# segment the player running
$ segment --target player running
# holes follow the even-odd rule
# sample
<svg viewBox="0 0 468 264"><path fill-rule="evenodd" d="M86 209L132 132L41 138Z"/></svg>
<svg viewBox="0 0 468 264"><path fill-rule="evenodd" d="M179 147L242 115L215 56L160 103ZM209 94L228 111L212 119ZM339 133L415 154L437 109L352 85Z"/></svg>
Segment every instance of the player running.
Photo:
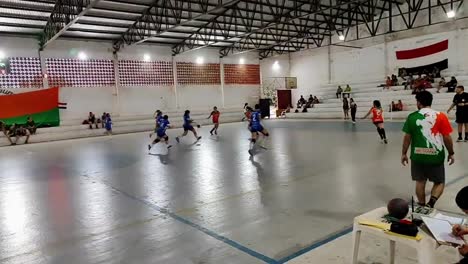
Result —
<svg viewBox="0 0 468 264"><path fill-rule="evenodd" d="M377 128L378 133L383 143L388 144L388 141L386 137L386 133L384 128L384 124L383 109L382 109L380 101L376 100L373 101L373 106L369 111L362 119L366 119L371 113L372 115L372 121L373 123Z"/></svg>
<svg viewBox="0 0 468 264"><path fill-rule="evenodd" d="M157 109L153 116L155 119L155 127L154 132L150 133L150 139L155 132L156 134L160 123L163 119L163 115L162 111L158 110Z"/></svg>
<svg viewBox="0 0 468 264"><path fill-rule="evenodd" d="M176 140L179 144L180 142L180 138L186 136L189 130L190 131L191 131L195 137L197 141L201 139L201 136L198 136L196 131L192 124L195 124L194 119L193 121L190 117L190 111L188 110L186 110L183 117L184 121L183 127L184 129L184 133L180 136L176 137ZM197 125L198 128L200 128L200 125Z"/></svg>
<svg viewBox="0 0 468 264"><path fill-rule="evenodd" d="M255 110L251 115L250 121L251 141L249 152L250 155L253 155L253 151L256 145L257 139L259 135L258 132L262 133L267 139L269 136L269 132L263 127L261 123L261 118L260 107L257 103L257 105L255 105Z"/></svg>
<svg viewBox="0 0 468 264"><path fill-rule="evenodd" d="M207 119L210 119L208 118L212 117L212 121L214 125L213 129L210 132L211 135L213 135L213 131L217 136L217 132L219 125L219 120L220 112L218 111L216 105L213 109L213 110L210 115Z"/></svg>
<svg viewBox="0 0 468 264"><path fill-rule="evenodd" d="M164 140L167 146L167 150L168 149L172 147L172 145L169 145L169 138L166 133L166 130L171 127L167 115L164 115L162 118L156 131L157 138L156 136L156 138L148 147L149 152L153 146L158 143L162 140Z"/></svg>

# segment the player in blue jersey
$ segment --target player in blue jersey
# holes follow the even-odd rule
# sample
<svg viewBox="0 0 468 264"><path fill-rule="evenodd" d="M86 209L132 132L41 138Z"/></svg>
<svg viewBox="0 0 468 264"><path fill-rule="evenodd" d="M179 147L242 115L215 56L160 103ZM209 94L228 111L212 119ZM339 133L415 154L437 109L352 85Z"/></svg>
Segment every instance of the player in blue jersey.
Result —
<svg viewBox="0 0 468 264"><path fill-rule="evenodd" d="M255 148L259 134L257 133L262 133L265 137L269 137L269 132L262 126L261 121L261 116L260 107L257 103L257 105L255 105L255 109L252 113L250 119L251 142L251 145L249 150L249 154L253 156L253 149Z"/></svg>
<svg viewBox="0 0 468 264"><path fill-rule="evenodd" d="M193 128L193 124L196 124L193 119L190 118L190 111L188 110L186 110L183 117L184 122L183 125L184 133L180 136L175 138L178 143L180 143L180 138L186 136L189 130L190 131L191 131L195 137L197 141L201 139L201 136L198 136L196 131L194 127ZM197 125L198 128L200 128L200 125Z"/></svg>
<svg viewBox="0 0 468 264"><path fill-rule="evenodd" d="M157 135L156 139L149 145L148 146L148 150L152 150L151 149L154 145L158 143L162 140L164 140L166 144L168 149L172 147L173 146L169 145L169 138L166 133L166 130L171 127L167 115L164 115L161 119L161 120L156 131L156 135Z"/></svg>
<svg viewBox="0 0 468 264"><path fill-rule="evenodd" d="M158 128L160 123L163 119L163 115L162 111L158 110L157 109L153 116L155 119L155 127L154 132L150 133L150 139L153 135L153 134L157 133Z"/></svg>

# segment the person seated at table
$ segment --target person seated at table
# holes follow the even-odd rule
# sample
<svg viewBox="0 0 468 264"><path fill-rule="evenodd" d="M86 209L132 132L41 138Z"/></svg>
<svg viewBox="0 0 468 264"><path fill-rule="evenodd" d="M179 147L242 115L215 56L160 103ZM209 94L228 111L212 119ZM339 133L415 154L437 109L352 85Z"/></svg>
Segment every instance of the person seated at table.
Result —
<svg viewBox="0 0 468 264"><path fill-rule="evenodd" d="M31 134L30 134L29 130L28 130L22 126L17 125L19 124L13 123L9 130L8 136L11 138L12 137L16 138L15 139L15 142L11 141L11 145L16 145L21 137L26 136L25 144L28 144L29 139Z"/></svg>
<svg viewBox="0 0 468 264"><path fill-rule="evenodd" d="M439 82L437 89L437 93L440 93L440 91L444 86L445 88L446 83L445 79L443 76Z"/></svg>
<svg viewBox="0 0 468 264"><path fill-rule="evenodd" d="M28 129L31 135L37 134L36 133L37 128L35 123L33 119L31 118L33 117L28 117L28 119L26 123L26 129Z"/></svg>
<svg viewBox="0 0 468 264"><path fill-rule="evenodd" d="M338 86L336 93L336 97L339 98L340 98L343 92L343 88L342 90L341 86Z"/></svg>
<svg viewBox="0 0 468 264"><path fill-rule="evenodd" d="M460 190L457 195L455 199L457 206L466 214L468 214L468 186L466 186ZM452 231L453 235L455 236L462 237L468 235L468 226L454 225ZM464 258L457 264L468 264L468 244L466 244L458 248L458 250L460 254Z"/></svg>

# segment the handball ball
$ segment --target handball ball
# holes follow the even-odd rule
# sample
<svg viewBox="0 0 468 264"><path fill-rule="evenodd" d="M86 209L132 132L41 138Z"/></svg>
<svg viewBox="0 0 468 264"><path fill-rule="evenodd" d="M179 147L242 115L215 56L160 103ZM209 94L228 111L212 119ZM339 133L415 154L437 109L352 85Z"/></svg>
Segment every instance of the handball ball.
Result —
<svg viewBox="0 0 468 264"><path fill-rule="evenodd" d="M409 211L409 206L408 202L404 200L399 198L395 198L388 202L387 207L390 216L391 216L398 219L402 219L406 217Z"/></svg>
<svg viewBox="0 0 468 264"><path fill-rule="evenodd" d="M197 127L198 128L200 128L202 126L198 124Z"/></svg>

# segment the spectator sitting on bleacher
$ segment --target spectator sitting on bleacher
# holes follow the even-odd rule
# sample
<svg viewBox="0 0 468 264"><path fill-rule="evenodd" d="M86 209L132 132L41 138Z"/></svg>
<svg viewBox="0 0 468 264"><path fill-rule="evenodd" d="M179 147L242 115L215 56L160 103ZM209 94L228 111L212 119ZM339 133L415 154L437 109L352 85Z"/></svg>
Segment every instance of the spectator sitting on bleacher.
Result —
<svg viewBox="0 0 468 264"><path fill-rule="evenodd" d="M399 85L397 76L394 74L392 74L392 79L391 77L392 81L392 86L398 86Z"/></svg>
<svg viewBox="0 0 468 264"><path fill-rule="evenodd" d="M440 73L440 69L439 71L438 67L434 67L432 73L433 78L437 78L441 77Z"/></svg>
<svg viewBox="0 0 468 264"><path fill-rule="evenodd" d="M313 104L313 102L314 98L311 94L308 99L308 103Z"/></svg>
<svg viewBox="0 0 468 264"><path fill-rule="evenodd" d="M107 114L105 111L101 117L101 120L102 128L105 128L106 118L107 118Z"/></svg>
<svg viewBox="0 0 468 264"><path fill-rule="evenodd" d="M348 97L349 98L350 98L352 90L350 86L349 85L348 83L343 93L343 98L347 93Z"/></svg>
<svg viewBox="0 0 468 264"><path fill-rule="evenodd" d="M318 104L321 102L319 100L315 95L313 99L313 104Z"/></svg>
<svg viewBox="0 0 468 264"><path fill-rule="evenodd" d="M440 91L444 86L445 88L446 83L445 79L443 76L439 82L437 89L437 93L440 93Z"/></svg>
<svg viewBox="0 0 468 264"><path fill-rule="evenodd" d="M9 135L9 133L7 125L2 121L0 121L0 132L2 132L5 136L11 145L12 144L13 144Z"/></svg>
<svg viewBox="0 0 468 264"><path fill-rule="evenodd" d="M407 91L408 87L411 89L412 89L412 86L414 82L414 80L413 76L409 75L411 76L407 76L404 78L406 78L404 83L403 83L405 91L406 89Z"/></svg>
<svg viewBox="0 0 468 264"><path fill-rule="evenodd" d="M393 100L391 103L391 111L395 112L399 111L403 111L403 105L401 100L399 100L398 103L395 103Z"/></svg>
<svg viewBox="0 0 468 264"><path fill-rule="evenodd" d="M458 82L456 78L453 76L452 76L450 81L446 83L445 87L449 88L448 89L447 93L448 92L449 93L455 92L455 88L458 86Z"/></svg>
<svg viewBox="0 0 468 264"><path fill-rule="evenodd" d="M336 93L336 97L339 98L340 98L343 92L343 88L342 90L341 86L338 86Z"/></svg>
<svg viewBox="0 0 468 264"><path fill-rule="evenodd" d="M390 76L387 76L385 84L384 88L385 87L387 89L389 89L393 84L392 80L391 80Z"/></svg>
<svg viewBox="0 0 468 264"><path fill-rule="evenodd" d="M304 99L303 95L301 95L301 96L297 103L297 108L300 108L308 102Z"/></svg>
<svg viewBox="0 0 468 264"><path fill-rule="evenodd" d="M16 145L21 137L26 136L25 144L28 144L28 139L29 141L30 134L29 130L28 130L22 126L20 126L15 123L13 123L9 130L8 137L14 137L15 139L14 143L10 140L11 141L11 145Z"/></svg>
<svg viewBox="0 0 468 264"><path fill-rule="evenodd" d="M33 117L28 117L28 119L26 125L26 129L28 129L31 135L37 134L36 133L37 128L35 123L33 119L31 118Z"/></svg>
<svg viewBox="0 0 468 264"><path fill-rule="evenodd" d="M99 128L98 125L95 115L91 112L89 112L89 113L88 119L89 129L93 129L93 126L94 124L97 130Z"/></svg>

